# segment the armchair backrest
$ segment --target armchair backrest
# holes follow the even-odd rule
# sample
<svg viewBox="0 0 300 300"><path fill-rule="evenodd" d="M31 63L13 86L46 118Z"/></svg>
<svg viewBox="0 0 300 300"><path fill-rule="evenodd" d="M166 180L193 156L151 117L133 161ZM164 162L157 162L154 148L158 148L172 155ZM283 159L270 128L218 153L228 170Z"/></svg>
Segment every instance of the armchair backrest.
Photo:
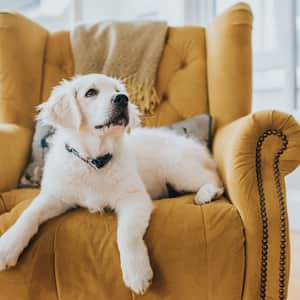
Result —
<svg viewBox="0 0 300 300"><path fill-rule="evenodd" d="M249 113L251 104L251 36L252 14L247 4L238 4L219 17L207 28L197 27L189 27L169 28L165 47L161 60L157 77L157 92L163 100L154 115L146 116L145 125L155 126L169 124L200 113L210 112L214 119L215 127L221 126ZM34 107L42 101L47 100L52 88L65 78L71 78L74 74L74 65L70 43L69 32L59 32L51 33L37 24L14 12L0 12L0 122L15 123L32 129L35 112Z"/></svg>

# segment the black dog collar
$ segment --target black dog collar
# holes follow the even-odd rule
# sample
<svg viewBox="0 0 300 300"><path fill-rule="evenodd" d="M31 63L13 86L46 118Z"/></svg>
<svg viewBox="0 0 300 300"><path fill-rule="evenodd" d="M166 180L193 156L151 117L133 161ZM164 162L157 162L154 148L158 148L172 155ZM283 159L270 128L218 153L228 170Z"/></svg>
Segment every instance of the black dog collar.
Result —
<svg viewBox="0 0 300 300"><path fill-rule="evenodd" d="M65 147L68 152L71 153L95 169L99 169L104 167L112 158L113 157L111 153L108 153L102 156L101 156L94 158L84 157L75 149L71 147L67 144L65 144Z"/></svg>

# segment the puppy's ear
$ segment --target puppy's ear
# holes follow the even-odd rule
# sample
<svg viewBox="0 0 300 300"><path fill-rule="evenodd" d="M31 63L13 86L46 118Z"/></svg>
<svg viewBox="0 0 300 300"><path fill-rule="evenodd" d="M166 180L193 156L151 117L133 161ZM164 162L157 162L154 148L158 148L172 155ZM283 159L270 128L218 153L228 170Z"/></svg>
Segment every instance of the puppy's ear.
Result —
<svg viewBox="0 0 300 300"><path fill-rule="evenodd" d="M128 110L129 112L129 122L128 126L129 132L132 128L133 129L137 127L140 127L141 124L140 119L140 113L136 105L133 104L129 102Z"/></svg>
<svg viewBox="0 0 300 300"><path fill-rule="evenodd" d="M44 124L49 125L56 127L74 128L79 130L81 123L81 115L80 110L78 106L77 100L69 82L65 80L62 84L55 88L53 90L47 102L43 103L38 106L39 113L37 119L42 121Z"/></svg>

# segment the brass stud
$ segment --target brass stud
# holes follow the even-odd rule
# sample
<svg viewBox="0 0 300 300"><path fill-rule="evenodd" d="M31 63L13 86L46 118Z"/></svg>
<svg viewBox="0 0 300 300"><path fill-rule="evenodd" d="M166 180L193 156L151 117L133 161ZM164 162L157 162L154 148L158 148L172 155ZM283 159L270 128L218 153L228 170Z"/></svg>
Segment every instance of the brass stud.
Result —
<svg viewBox="0 0 300 300"><path fill-rule="evenodd" d="M282 142L282 146L274 156L273 165L273 172L280 209L280 259L279 266L280 264L279 273L279 300L285 300L285 284L286 250L286 237L287 233L286 222L286 209L281 185L279 165L279 160L281 156L287 148L288 142L287 138L280 130L274 129L267 129L262 133L258 139L256 147L256 173L262 221L262 234L263 232L261 254L262 252L261 265L260 296L261 300L266 300L267 267L268 265L268 221L266 209L263 182L261 170L261 151L263 142L268 136L273 135L278 136Z"/></svg>

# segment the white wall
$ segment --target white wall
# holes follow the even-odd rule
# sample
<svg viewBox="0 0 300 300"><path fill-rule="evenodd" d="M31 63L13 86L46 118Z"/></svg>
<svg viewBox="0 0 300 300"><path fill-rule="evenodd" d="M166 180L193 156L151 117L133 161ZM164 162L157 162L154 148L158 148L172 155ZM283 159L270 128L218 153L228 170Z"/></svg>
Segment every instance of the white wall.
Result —
<svg viewBox="0 0 300 300"><path fill-rule="evenodd" d="M82 20L86 21L117 20L133 20L138 19L167 20L170 25L175 26L179 26L184 24L184 0L129 0L124 1L120 0L112 0L108 1L100 0L86 0L81 2L82 10Z"/></svg>
<svg viewBox="0 0 300 300"><path fill-rule="evenodd" d="M91 22L89 21L109 20L116 19L117 16L118 18L119 12L119 5L118 0L86 0L82 1L82 19Z"/></svg>

